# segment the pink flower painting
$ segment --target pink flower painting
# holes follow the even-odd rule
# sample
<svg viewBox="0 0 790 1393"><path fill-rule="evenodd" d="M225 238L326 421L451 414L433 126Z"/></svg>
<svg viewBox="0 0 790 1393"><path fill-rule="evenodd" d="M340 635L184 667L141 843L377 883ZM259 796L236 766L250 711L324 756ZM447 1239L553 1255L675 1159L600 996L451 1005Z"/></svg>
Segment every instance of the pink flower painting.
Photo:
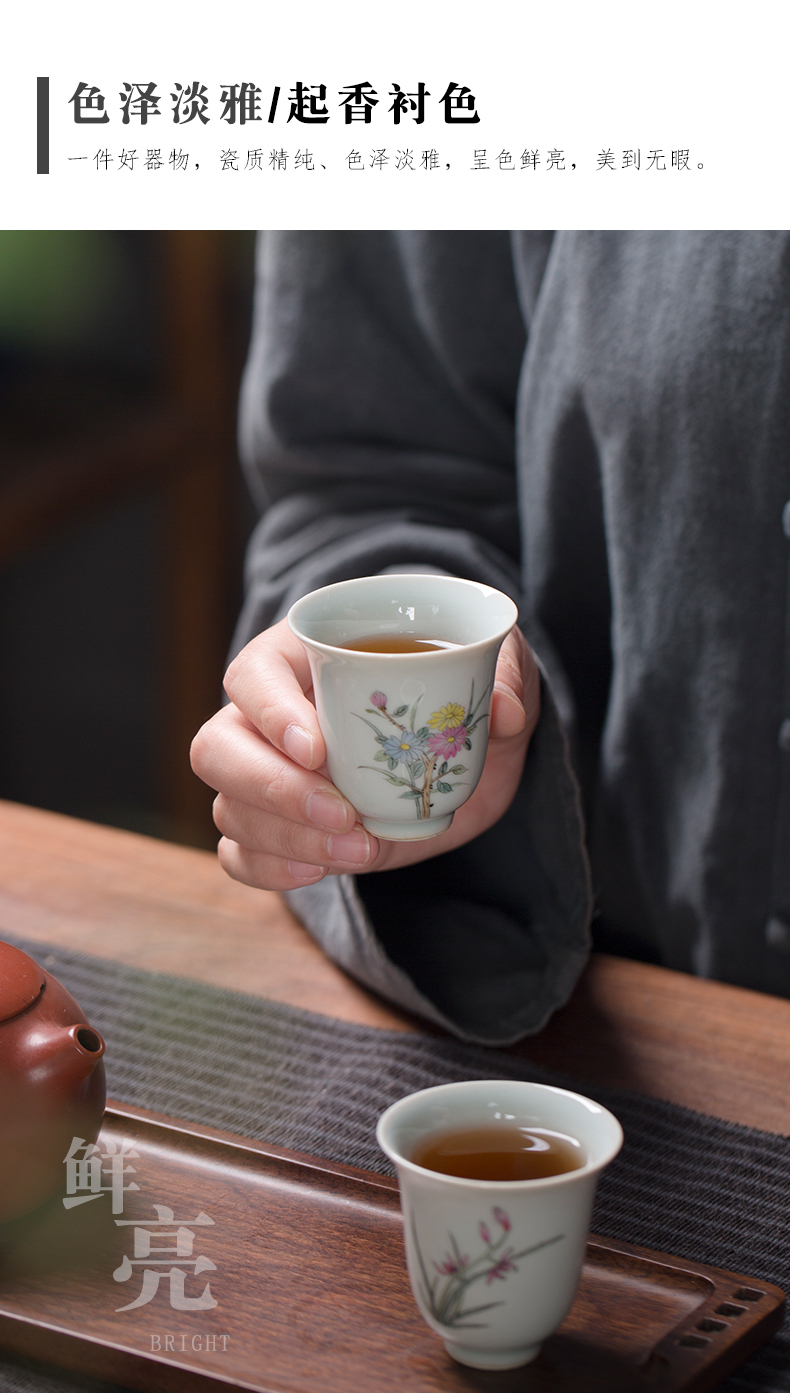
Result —
<svg viewBox="0 0 790 1393"><path fill-rule="evenodd" d="M415 1222L412 1218L412 1232L422 1279L422 1295L429 1312L439 1324L447 1328L468 1328L472 1316L476 1327L485 1327L487 1323L477 1318L483 1313L505 1304L502 1300L484 1301L480 1304L469 1304L470 1291L478 1282L488 1288L497 1282L506 1282L511 1275L519 1272L519 1263L543 1249L563 1240L564 1234L557 1234L518 1251L512 1246L504 1247L513 1224L505 1210L498 1206L490 1211L499 1230L498 1236L486 1220L479 1221L478 1232L484 1249L473 1259L462 1252L453 1234L448 1234L451 1252L446 1251L441 1262L434 1261L430 1264L436 1275L431 1278L420 1248Z"/></svg>
<svg viewBox="0 0 790 1393"><path fill-rule="evenodd" d="M428 749L440 760L453 760L457 758L463 749L468 736L468 730L464 724L453 728L449 728L429 737L426 743Z"/></svg>

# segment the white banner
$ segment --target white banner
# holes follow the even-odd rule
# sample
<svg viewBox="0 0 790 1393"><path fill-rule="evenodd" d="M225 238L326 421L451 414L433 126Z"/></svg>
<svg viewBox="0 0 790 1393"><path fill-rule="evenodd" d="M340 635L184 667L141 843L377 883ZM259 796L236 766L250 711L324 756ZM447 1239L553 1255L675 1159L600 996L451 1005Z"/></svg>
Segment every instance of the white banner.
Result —
<svg viewBox="0 0 790 1393"><path fill-rule="evenodd" d="M788 223L786 79L788 40L787 7L760 0L748 7L672 0L660 6L556 0L549 6L408 0L395 6L352 3L252 4L56 4L48 1L13 13L2 66L3 226L10 228L290 227L317 228L678 227L771 227Z"/></svg>

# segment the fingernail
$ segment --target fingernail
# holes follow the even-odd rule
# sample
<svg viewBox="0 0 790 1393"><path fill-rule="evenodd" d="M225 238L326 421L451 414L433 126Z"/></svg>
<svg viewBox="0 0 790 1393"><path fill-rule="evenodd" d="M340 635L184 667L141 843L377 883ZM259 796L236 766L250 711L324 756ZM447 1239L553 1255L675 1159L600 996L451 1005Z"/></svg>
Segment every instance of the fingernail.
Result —
<svg viewBox="0 0 790 1393"><path fill-rule="evenodd" d="M346 805L340 794L331 791L327 789L320 789L315 791L310 795L307 806L308 815L311 821L320 827L338 830L345 828L348 821L348 817Z"/></svg>
<svg viewBox="0 0 790 1393"><path fill-rule="evenodd" d="M283 737L283 746L286 753L297 763L305 767L309 767L312 761L313 753L313 739L309 732L303 728L292 724L287 727Z"/></svg>
<svg viewBox="0 0 790 1393"><path fill-rule="evenodd" d="M325 868L311 864L294 861L288 861L288 872L293 878L304 882L318 880L325 872Z"/></svg>
<svg viewBox="0 0 790 1393"><path fill-rule="evenodd" d="M360 828L356 828L345 835L331 836L327 839L329 853L333 861L359 865L365 864L369 860L371 847L370 840L366 832Z"/></svg>
<svg viewBox="0 0 790 1393"><path fill-rule="evenodd" d="M523 711L524 707L523 702L509 686L503 683L495 682L493 689L498 695L505 697L514 705Z"/></svg>

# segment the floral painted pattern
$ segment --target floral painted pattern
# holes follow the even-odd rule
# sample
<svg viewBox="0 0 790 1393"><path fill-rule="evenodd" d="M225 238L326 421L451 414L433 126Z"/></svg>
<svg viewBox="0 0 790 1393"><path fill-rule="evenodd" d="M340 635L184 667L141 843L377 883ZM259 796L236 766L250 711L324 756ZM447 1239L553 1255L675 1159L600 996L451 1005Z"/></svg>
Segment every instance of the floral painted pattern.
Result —
<svg viewBox="0 0 790 1393"><path fill-rule="evenodd" d="M449 794L464 781L459 777L467 772L467 766L458 760L464 751L471 751L474 731L488 716L482 709L489 688L475 701L473 683L467 707L451 700L429 716L426 724L417 725L420 698L409 708L408 703L390 711L387 694L379 690L372 692L365 716L354 713L372 729L379 749L373 756L375 765L359 765L384 776L390 784L403 790L398 796L413 802L417 820L430 818L433 806L433 794ZM369 716L388 723L383 729L369 720Z"/></svg>
<svg viewBox="0 0 790 1393"><path fill-rule="evenodd" d="M462 724L450 729L445 729L439 734L430 736L426 743L427 749L442 760L456 758L465 746L469 735L468 728Z"/></svg>
<svg viewBox="0 0 790 1393"><path fill-rule="evenodd" d="M487 1322L469 1319L506 1303L502 1300L488 1301L472 1306L466 1304L470 1288L477 1283L484 1283L487 1288L506 1280L508 1275L518 1271L518 1262L563 1238L560 1234L517 1252L508 1240L512 1226L508 1215L500 1206L492 1209L494 1227L481 1221L478 1232L484 1249L473 1259L461 1251L452 1233L448 1235L451 1251L445 1253L440 1262L434 1261L430 1264L436 1275L432 1275L422 1256L414 1224L412 1230L421 1273L423 1298L433 1318L441 1325L456 1329L486 1328Z"/></svg>
<svg viewBox="0 0 790 1393"><path fill-rule="evenodd" d="M433 730L442 731L449 727L456 726L463 721L465 714L464 708L455 703L449 703L433 714L428 718L428 724Z"/></svg>

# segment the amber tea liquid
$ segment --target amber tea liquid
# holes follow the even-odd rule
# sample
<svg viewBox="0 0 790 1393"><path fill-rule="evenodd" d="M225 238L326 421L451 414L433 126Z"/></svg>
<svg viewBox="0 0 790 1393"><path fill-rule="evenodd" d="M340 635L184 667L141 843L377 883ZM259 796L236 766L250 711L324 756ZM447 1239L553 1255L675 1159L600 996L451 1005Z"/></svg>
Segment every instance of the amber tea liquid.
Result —
<svg viewBox="0 0 790 1393"><path fill-rule="evenodd" d="M400 654L458 649L461 645L433 637L422 637L410 634L388 634L376 633L371 635L337 644L337 647L361 652Z"/></svg>
<svg viewBox="0 0 790 1393"><path fill-rule="evenodd" d="M490 1181L514 1181L546 1178L580 1168L586 1163L586 1154L578 1139L540 1127L489 1124L475 1127L456 1128L422 1138L409 1157L417 1165L445 1174L465 1178Z"/></svg>

